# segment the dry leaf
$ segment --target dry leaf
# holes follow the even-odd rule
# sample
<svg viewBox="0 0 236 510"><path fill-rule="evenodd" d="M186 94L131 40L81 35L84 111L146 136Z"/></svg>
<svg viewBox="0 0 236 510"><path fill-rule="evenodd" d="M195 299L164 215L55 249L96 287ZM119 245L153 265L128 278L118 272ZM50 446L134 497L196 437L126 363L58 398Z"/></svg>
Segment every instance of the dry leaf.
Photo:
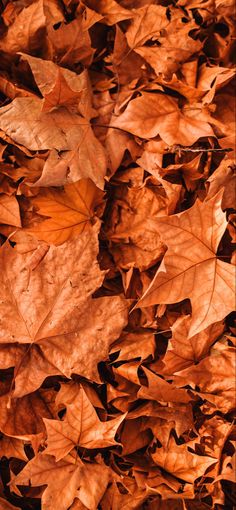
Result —
<svg viewBox="0 0 236 510"><path fill-rule="evenodd" d="M222 319L234 309L234 267L231 265L216 258L216 251L226 226L225 214L221 210L221 205L222 192L207 202L197 201L193 207L183 213L157 220L158 229L169 248L160 267L148 289L139 302L139 306L148 306L155 303L170 303L179 302L187 298L191 299L192 311L192 317L189 336L195 335L213 323Z"/></svg>
<svg viewBox="0 0 236 510"><path fill-rule="evenodd" d="M136 98L131 101L124 112L112 123L112 127L116 127L122 129L142 138L153 138L159 134L163 141L170 145L176 144L187 145L191 145L201 137L208 136L214 136L214 133L209 123L210 115L206 122L205 116L198 112L198 118L194 118L188 115L187 112L181 112L175 100L167 96L158 94L142 93L142 96Z"/></svg>

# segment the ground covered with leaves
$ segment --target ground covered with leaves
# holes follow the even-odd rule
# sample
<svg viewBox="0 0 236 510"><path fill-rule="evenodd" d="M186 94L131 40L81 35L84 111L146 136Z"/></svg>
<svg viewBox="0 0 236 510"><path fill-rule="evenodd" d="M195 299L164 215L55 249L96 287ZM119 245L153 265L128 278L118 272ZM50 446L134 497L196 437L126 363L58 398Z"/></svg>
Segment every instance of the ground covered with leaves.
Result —
<svg viewBox="0 0 236 510"><path fill-rule="evenodd" d="M10 1L2 0L0 26L0 374L0 510L185 510L234 509L235 431L233 427L235 403L235 329L233 324L236 226L235 195L234 66L236 30L234 5L231 0L22 0Z"/></svg>

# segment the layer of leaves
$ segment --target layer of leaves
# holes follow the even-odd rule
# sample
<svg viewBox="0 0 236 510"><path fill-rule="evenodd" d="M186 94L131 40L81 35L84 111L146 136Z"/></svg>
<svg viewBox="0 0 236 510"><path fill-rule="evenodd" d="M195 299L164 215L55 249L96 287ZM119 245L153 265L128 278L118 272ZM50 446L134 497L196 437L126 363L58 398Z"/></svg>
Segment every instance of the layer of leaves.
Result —
<svg viewBox="0 0 236 510"><path fill-rule="evenodd" d="M232 312L235 306L236 215L235 206L235 13L232 1L173 0L36 0L3 0L0 9L0 423L0 510L217 510L234 508L233 489L235 465L235 331Z"/></svg>

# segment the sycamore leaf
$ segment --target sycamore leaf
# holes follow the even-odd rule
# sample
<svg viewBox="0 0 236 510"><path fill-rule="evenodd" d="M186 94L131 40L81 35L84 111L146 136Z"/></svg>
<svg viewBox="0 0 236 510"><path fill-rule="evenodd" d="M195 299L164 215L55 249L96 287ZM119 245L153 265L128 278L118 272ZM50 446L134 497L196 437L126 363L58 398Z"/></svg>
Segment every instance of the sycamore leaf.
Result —
<svg viewBox="0 0 236 510"><path fill-rule="evenodd" d="M60 247L51 247L39 265L32 272L27 266L32 256L31 252L19 254L6 243L0 250L1 264L3 270L1 276L1 330L0 339L1 343L21 343L32 344L37 343L48 361L61 372L68 376L74 371L88 378L99 380L97 369L97 363L107 357L110 344L117 339L127 320L127 304L121 296L111 296L92 299L92 294L102 283L104 276L100 270L96 258L98 249L97 232L97 226L94 226L73 240L64 244ZM92 320L88 320L88 310ZM44 299L40 299L43 293Z"/></svg>
<svg viewBox="0 0 236 510"><path fill-rule="evenodd" d="M189 367L176 373L174 377L174 381L178 387L186 385L186 381L194 390L197 386L199 392L202 397L209 401L222 412L228 412L235 407L235 349L232 347L225 346L219 343L217 343L211 350L208 356L201 360L197 365Z"/></svg>
<svg viewBox="0 0 236 510"><path fill-rule="evenodd" d="M34 57L30 55L20 52L21 60L27 62L32 72L35 81L41 93L44 97L48 95L54 86L58 76L58 74L65 79L70 89L79 94L78 109L82 116L89 119L97 114L92 107L92 90L87 69L78 74L68 69L59 66L52 61Z"/></svg>
<svg viewBox="0 0 236 510"><path fill-rule="evenodd" d="M102 187L103 178L106 172L106 160L103 147L94 135L91 127L86 119L81 116L71 112L64 106L58 109L45 113L41 111L42 105L42 100L35 98L16 98L11 104L0 109L0 128L4 130L13 140L31 150L37 150L56 149L59 151L70 150L75 151L75 160L74 165L78 167L73 172L73 180L77 180L83 177L90 177ZM56 185L62 185L73 162L66 161L58 183L56 175ZM69 159L73 159L73 154L70 152ZM24 110L24 116L21 115Z"/></svg>
<svg viewBox="0 0 236 510"><path fill-rule="evenodd" d="M203 476L207 469L207 468L216 463L216 459L206 456L200 456L190 452L187 444L177 445L173 437L171 436L167 447L158 448L152 455L154 462L166 471L171 473L175 476L189 483L193 483L198 477Z"/></svg>
<svg viewBox="0 0 236 510"><path fill-rule="evenodd" d="M181 391L173 385L169 383L160 377L144 367L142 368L148 380L148 387L142 386L138 393L138 397L141 398L155 400L159 402L166 402L187 403L191 401L191 398L186 390Z"/></svg>
<svg viewBox="0 0 236 510"><path fill-rule="evenodd" d="M191 145L201 137L206 136L214 136L214 133L210 125L205 118L201 118L201 113L199 112L198 118L193 118L184 113L179 109L176 101L168 96L159 94L147 93L142 92L142 95L130 101L125 111L114 121L112 126L129 132L142 138L153 138L159 134L163 141L170 145L176 144L187 145Z"/></svg>
<svg viewBox="0 0 236 510"><path fill-rule="evenodd" d="M39 346L37 344L29 346L27 345L20 345L16 343L6 344L0 345L0 364L2 369L7 369L14 366L14 390L12 394L13 397L21 397L30 393L38 389L46 378L53 375L63 375L58 368L51 363L45 357Z"/></svg>
<svg viewBox="0 0 236 510"><path fill-rule="evenodd" d="M51 57L53 57L63 66L69 66L75 62L80 62L85 65L90 65L93 59L93 56L95 52L91 45L91 40L87 26L82 16L79 16L69 23L62 23L56 31L53 27L49 32L49 37L52 49L52 53Z"/></svg>
<svg viewBox="0 0 236 510"><path fill-rule="evenodd" d="M110 354L114 353L119 351L119 360L130 360L138 357L142 359L146 359L150 356L154 356L155 348L155 338L153 332L146 332L146 330L134 333L130 332L123 332L118 342L114 343L111 350L110 349Z"/></svg>
<svg viewBox="0 0 236 510"><path fill-rule="evenodd" d="M36 52L42 45L43 39L44 39L46 19L44 14L43 5L43 0L38 0L23 8L12 24L10 26L6 35L0 43L0 49L6 52L15 54L17 51Z"/></svg>
<svg viewBox="0 0 236 510"><path fill-rule="evenodd" d="M158 228L164 241L169 246L162 263L150 285L137 305L143 307L158 303L172 303L179 302L187 298L191 299L192 311L192 319L189 334L189 338L206 328L211 324L221 320L234 309L235 299L234 284L235 267L216 258L216 253L218 245L226 227L225 215L220 208L222 192L207 202L201 203L198 199L193 207L182 213L168 217L157 219Z"/></svg>
<svg viewBox="0 0 236 510"><path fill-rule="evenodd" d="M17 227L21 227L21 221L20 214L19 205L16 198L12 195L13 196L9 196L5 194L1 194L0 197L0 223L2 223L12 225Z"/></svg>
<svg viewBox="0 0 236 510"><path fill-rule="evenodd" d="M42 110L43 112L47 112L56 107L62 105L71 107L75 106L75 111L78 103L78 99L80 98L81 94L80 92L73 91L68 84L65 78L63 73L61 72L59 67L56 79L51 90L44 96L44 100Z"/></svg>
<svg viewBox="0 0 236 510"><path fill-rule="evenodd" d="M106 489L109 479L109 472L106 465L83 463L79 458L75 459L75 455L69 455L64 459L56 463L54 456L39 453L13 478L10 484L14 487L18 485L28 486L30 481L32 486L38 486L47 485L42 496L42 510L55 510L55 508L62 510L67 510L73 502L76 496L86 505L89 510L96 510L99 501ZM92 486L92 492L90 492Z"/></svg>
<svg viewBox="0 0 236 510"><path fill-rule="evenodd" d="M25 453L24 448L24 443L20 439L4 436L0 441L0 457L4 456L8 458L9 457L19 458L20 459L24 461L28 461L28 459Z"/></svg>
<svg viewBox="0 0 236 510"><path fill-rule="evenodd" d="M166 27L169 23L166 13L166 8L160 5L144 5L144 6L134 11L135 15L130 24L126 33L126 37L130 48L134 49L140 46L143 46L145 42L149 39L153 39L159 35L161 30Z"/></svg>
<svg viewBox="0 0 236 510"><path fill-rule="evenodd" d="M209 326L204 330L189 338L188 334L191 321L191 316L183 316L176 321L171 328L172 332L172 337L169 342L167 351L162 361L164 363L164 367L161 372L166 375L170 375L196 363L202 359L208 352L211 346L220 335L223 332L224 326L221 322L216 322Z"/></svg>
<svg viewBox="0 0 236 510"><path fill-rule="evenodd" d="M14 140L32 150L43 150L55 148L59 150L65 150L73 148L78 143L82 140L86 131L88 134L90 128L87 121L80 116L73 114L63 107L52 112L46 113L41 113L42 104L42 100L35 98L16 98L8 105L0 109L0 127ZM21 115L24 110L24 116Z"/></svg>
<svg viewBox="0 0 236 510"><path fill-rule="evenodd" d="M103 16L104 20L108 25L112 25L119 22L123 20L129 19L133 17L133 13L129 10L122 7L119 3L114 0L100 0L99 3L95 0L86 0L85 3L92 9L99 12Z"/></svg>
<svg viewBox="0 0 236 510"><path fill-rule="evenodd" d="M21 398L12 398L12 396L9 392L10 387L8 383L8 387L4 388L0 388L1 392L0 401L0 429L6 435L21 439L26 439L30 440L30 436L44 433L45 428L42 418L53 418L55 414L54 411L53 401L55 397L54 392L42 390L42 389Z"/></svg>
<svg viewBox="0 0 236 510"><path fill-rule="evenodd" d="M49 218L33 226L28 227L26 230L33 233L41 240L58 245L62 244L71 237L79 234L85 230L90 225L94 215L94 208L102 201L103 193L97 189L93 182L88 179L83 179L76 183L68 184L64 186L64 191L56 190L49 190L45 188L39 195L30 201L37 209L38 214L49 217Z"/></svg>
<svg viewBox="0 0 236 510"><path fill-rule="evenodd" d="M101 422L98 417L94 408L84 390L80 388L77 398L73 399L73 403L67 405L66 417L62 420L56 420L44 419L47 432L47 446L46 453L55 456L56 461L60 460L64 457L77 445L88 449L103 448L118 444L114 437L120 424L124 420L125 414L119 417L105 422Z"/></svg>
<svg viewBox="0 0 236 510"><path fill-rule="evenodd" d="M104 189L104 179L106 171L106 163L104 157L104 152L102 146L98 147L96 154L94 151L94 145L92 144L80 143L75 149L61 152L55 150L51 150L43 168L40 178L31 185L33 187L38 187L60 186L83 179L90 178L100 189Z"/></svg>

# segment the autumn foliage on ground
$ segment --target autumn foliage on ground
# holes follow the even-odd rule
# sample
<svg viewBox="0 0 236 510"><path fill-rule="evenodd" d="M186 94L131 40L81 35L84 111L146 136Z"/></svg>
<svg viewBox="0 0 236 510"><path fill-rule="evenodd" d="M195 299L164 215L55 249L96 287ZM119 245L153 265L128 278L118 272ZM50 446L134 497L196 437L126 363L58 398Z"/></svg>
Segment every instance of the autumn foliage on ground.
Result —
<svg viewBox="0 0 236 510"><path fill-rule="evenodd" d="M185 510L234 509L234 471L236 467L234 417L235 346L233 321L235 266L235 229L234 100L235 14L232 0L2 0L0 24L0 241L0 510Z"/></svg>

